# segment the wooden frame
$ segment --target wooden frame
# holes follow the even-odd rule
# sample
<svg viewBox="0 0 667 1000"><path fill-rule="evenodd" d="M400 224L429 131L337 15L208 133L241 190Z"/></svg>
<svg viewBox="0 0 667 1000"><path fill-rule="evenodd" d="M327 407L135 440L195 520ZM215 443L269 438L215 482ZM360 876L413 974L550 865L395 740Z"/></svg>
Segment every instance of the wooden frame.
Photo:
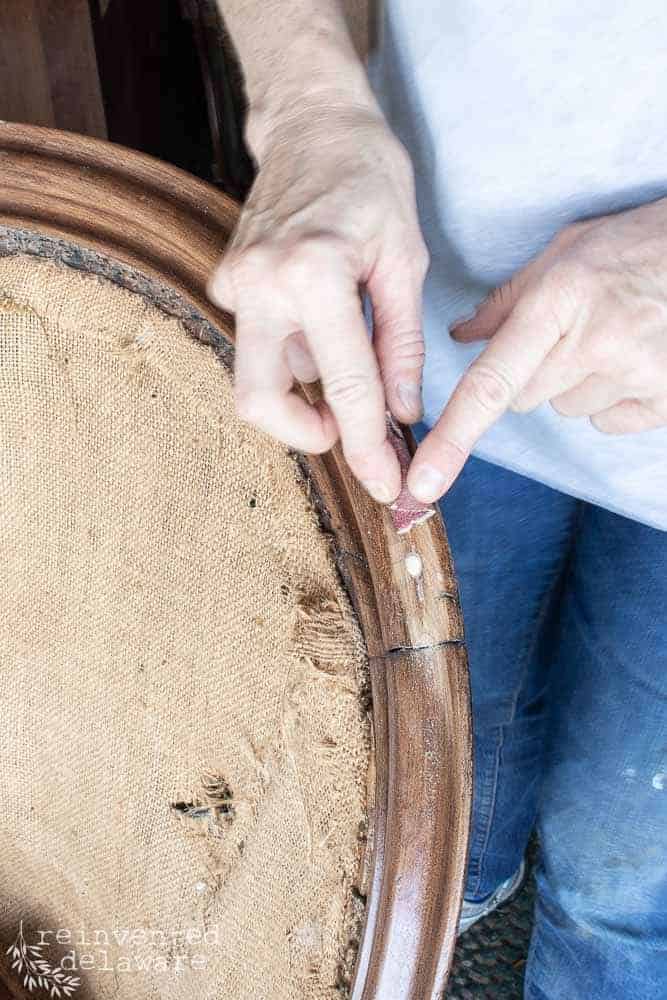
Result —
<svg viewBox="0 0 667 1000"><path fill-rule="evenodd" d="M352 994L354 1000L436 1000L444 988L455 942L465 869L471 799L471 741L467 666L456 586L444 528L438 514L399 536L387 509L375 503L354 481L337 446L325 456L308 458L306 466L321 513L335 537L339 565L363 629L370 661L376 752L376 806L374 811L372 873L365 926ZM24 232L24 247L36 233L95 254L117 269L116 280L130 282L126 275L138 274L166 290L172 289L188 303L202 330L210 325L233 340L231 319L211 305L205 294L206 281L236 223L238 207L217 190L170 166L105 142L47 129L0 123L0 226ZM422 570L416 579L406 569L407 555L420 557Z"/></svg>

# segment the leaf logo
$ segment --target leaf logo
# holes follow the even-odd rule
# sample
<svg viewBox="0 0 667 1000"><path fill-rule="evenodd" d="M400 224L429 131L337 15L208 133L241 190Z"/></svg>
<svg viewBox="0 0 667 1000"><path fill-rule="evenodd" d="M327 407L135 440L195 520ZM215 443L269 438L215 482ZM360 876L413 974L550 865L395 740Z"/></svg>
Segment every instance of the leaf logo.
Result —
<svg viewBox="0 0 667 1000"><path fill-rule="evenodd" d="M23 934L23 921L21 920L18 934L15 940L6 951L11 960L11 967L18 975L23 977L23 984L31 993L35 988L45 992L54 1000L71 997L80 985L80 978L62 969L59 965L53 966L42 955L43 945L28 945Z"/></svg>

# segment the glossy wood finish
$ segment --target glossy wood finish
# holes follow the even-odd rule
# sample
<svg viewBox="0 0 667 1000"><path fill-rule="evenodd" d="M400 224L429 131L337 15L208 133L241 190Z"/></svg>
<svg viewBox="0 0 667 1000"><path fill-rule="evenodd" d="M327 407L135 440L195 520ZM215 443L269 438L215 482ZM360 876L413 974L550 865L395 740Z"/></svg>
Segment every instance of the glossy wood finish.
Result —
<svg viewBox="0 0 667 1000"><path fill-rule="evenodd" d="M467 673L461 616L444 527L438 514L404 535L397 535L387 510L370 499L350 475L339 447L324 456L307 458L305 468L324 523L334 534L337 561L363 628L370 659L377 769L371 885L353 995L358 1000L436 1000L444 988L456 933L463 884L471 798L471 744ZM206 281L234 226L238 208L220 192L171 167L119 147L62 133L0 124L0 226L46 234L118 262L175 291L209 323L233 340L232 321L207 301ZM406 572L406 555L419 555L424 571L417 579Z"/></svg>

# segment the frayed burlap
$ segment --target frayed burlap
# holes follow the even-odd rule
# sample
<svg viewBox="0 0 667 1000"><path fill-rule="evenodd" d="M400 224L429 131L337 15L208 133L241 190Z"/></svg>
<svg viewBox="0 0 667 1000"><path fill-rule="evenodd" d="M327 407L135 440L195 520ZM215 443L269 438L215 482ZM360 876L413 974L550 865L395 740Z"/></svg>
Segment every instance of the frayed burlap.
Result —
<svg viewBox="0 0 667 1000"><path fill-rule="evenodd" d="M77 999L307 1000L341 997L353 957L370 751L364 647L325 538L288 452L234 418L229 374L214 353L151 302L104 279L21 254L0 259L0 325L1 711L0 936L5 948L24 930L17 947L25 961L62 964ZM48 996L42 984L31 995Z"/></svg>

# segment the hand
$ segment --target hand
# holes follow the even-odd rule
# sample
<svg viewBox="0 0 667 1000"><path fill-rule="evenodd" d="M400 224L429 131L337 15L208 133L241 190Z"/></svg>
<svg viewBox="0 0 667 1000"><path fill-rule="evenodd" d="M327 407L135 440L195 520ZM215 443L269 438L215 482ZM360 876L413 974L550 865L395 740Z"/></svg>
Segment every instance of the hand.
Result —
<svg viewBox="0 0 667 1000"><path fill-rule="evenodd" d="M320 96L317 107L302 108L273 125L261 142L258 173L233 240L210 282L211 299L236 315L235 401L240 416L294 448L314 454L328 450L339 436L351 470L375 498L387 504L400 493L400 472L396 456L386 436L386 408L402 423L420 418L423 345L421 326L421 294L427 255L417 221L412 171L408 157L375 108L328 105ZM294 379L308 382L321 378L325 401L311 408L293 389ZM374 338L371 344L363 316L361 293L368 290L374 314Z"/></svg>
<svg viewBox="0 0 667 1000"><path fill-rule="evenodd" d="M667 425L667 198L631 211L567 226L537 258L484 301L473 318L454 327L452 337L463 343L487 338L491 341L463 376L434 428L419 447L408 474L408 486L415 497L428 503L443 494L453 482L480 436L508 409L526 412L547 401L564 417L589 417L597 429L608 434L625 434Z"/></svg>

